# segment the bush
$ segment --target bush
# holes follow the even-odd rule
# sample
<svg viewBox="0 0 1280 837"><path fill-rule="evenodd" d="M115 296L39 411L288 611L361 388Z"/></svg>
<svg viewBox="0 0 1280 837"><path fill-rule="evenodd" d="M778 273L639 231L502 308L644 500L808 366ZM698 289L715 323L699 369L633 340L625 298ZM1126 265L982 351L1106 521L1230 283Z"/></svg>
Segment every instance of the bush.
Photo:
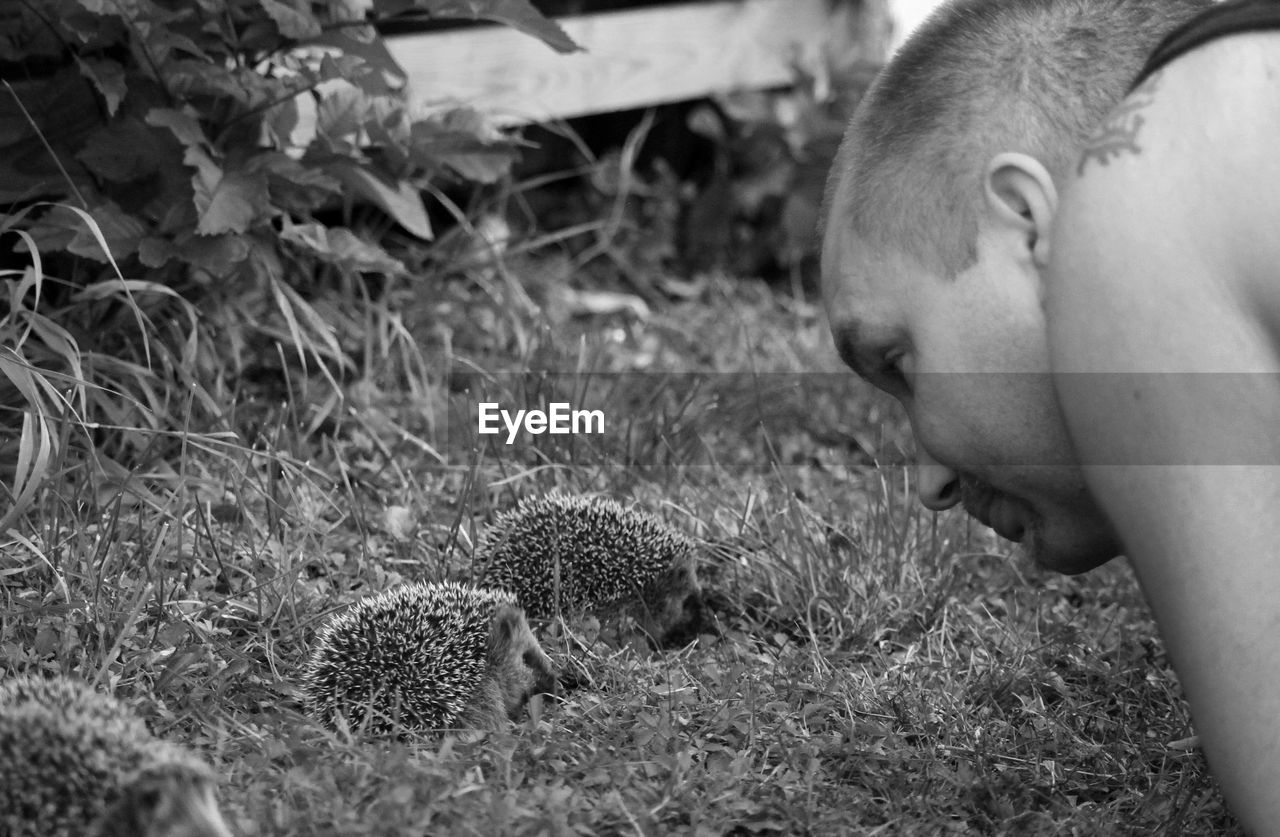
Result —
<svg viewBox="0 0 1280 837"><path fill-rule="evenodd" d="M238 377L260 357L286 356L331 379L355 367L351 349L368 323L368 274L384 277L381 285L406 279L404 264L385 249L385 234L396 226L413 239L430 239L433 231L423 198L451 180L490 182L505 175L518 144L470 109L416 113L406 95L405 76L380 41L375 24L394 18L488 18L517 28L564 52L577 47L525 0L29 0L0 10L0 125L0 197L12 210L0 223L7 254L2 265L9 305L0 318L0 403L22 406L0 420L0 459L14 505L0 520L3 532L71 447L92 462L132 462L165 447L164 432L224 422ZM341 303L318 304L316 289L338 290Z"/></svg>

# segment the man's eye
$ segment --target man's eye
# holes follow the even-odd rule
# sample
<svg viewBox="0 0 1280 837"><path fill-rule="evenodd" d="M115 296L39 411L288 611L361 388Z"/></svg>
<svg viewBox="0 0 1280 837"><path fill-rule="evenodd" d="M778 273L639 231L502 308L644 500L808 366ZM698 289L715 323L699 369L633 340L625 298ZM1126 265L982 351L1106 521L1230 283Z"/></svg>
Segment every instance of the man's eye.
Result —
<svg viewBox="0 0 1280 837"><path fill-rule="evenodd" d="M904 356L899 354L885 356L881 364L879 372L880 378L884 385L884 388L892 394L901 395L904 391L909 389L909 382L904 366Z"/></svg>
<svg viewBox="0 0 1280 837"><path fill-rule="evenodd" d="M893 356L886 356L883 361L880 372L883 377L890 380L905 383L906 378L901 366L901 355L895 355Z"/></svg>

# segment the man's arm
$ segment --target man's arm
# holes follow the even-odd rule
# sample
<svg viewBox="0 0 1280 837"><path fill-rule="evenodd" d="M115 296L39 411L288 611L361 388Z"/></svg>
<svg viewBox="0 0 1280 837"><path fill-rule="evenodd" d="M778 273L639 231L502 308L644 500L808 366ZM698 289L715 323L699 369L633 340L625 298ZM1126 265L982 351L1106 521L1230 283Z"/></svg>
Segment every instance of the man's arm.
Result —
<svg viewBox="0 0 1280 837"><path fill-rule="evenodd" d="M1110 121L1083 157L1078 178L1066 183L1051 245L1047 310L1055 385L1089 485L1124 541L1192 706L1193 719L1230 805L1252 831L1280 834L1280 373L1280 34L1225 38L1177 59L1127 100L1128 112Z"/></svg>

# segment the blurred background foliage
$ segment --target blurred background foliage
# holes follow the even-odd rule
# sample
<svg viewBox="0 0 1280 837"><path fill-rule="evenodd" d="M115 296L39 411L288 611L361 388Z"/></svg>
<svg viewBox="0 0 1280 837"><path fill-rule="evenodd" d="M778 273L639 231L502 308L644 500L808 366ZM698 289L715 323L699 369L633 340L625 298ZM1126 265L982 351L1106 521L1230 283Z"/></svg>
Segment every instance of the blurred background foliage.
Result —
<svg viewBox="0 0 1280 837"><path fill-rule="evenodd" d="M875 69L864 64L800 66L802 82L789 90L748 93L519 129L500 129L474 109L416 104L379 31L455 20L500 22L565 53L579 48L545 12L572 13L580 9L515 0L21 0L0 10L0 275L6 282L0 326L0 475L9 495L0 530L6 530L50 477L71 478L88 464L107 493L119 491L140 470L163 482L167 465L195 432L212 449L253 443L275 407L307 390L302 426L315 429L341 410L353 381L414 390L448 376L461 355L471 366L503 356L524 363L539 319L555 324L578 314L634 312L699 293L686 279L708 269L789 280L799 292L813 281L814 230L825 172L847 116Z"/></svg>

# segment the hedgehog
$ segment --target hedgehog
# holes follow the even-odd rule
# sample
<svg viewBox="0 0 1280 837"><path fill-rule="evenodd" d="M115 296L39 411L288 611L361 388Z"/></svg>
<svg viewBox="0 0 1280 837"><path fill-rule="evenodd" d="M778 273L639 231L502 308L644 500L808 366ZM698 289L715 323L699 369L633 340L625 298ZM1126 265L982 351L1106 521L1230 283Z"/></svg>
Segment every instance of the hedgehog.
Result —
<svg viewBox="0 0 1280 837"><path fill-rule="evenodd" d="M415 582L394 587L380 594L364 598L330 620L319 632L302 676L302 689L308 713L327 727L337 728L340 720L349 728L376 733L418 733L451 728L497 728L518 716L531 695L558 691L554 667L534 636L512 594L455 583Z"/></svg>
<svg viewBox="0 0 1280 837"><path fill-rule="evenodd" d="M216 779L209 767L186 750L152 736L143 722L116 698L94 691L87 683L69 678L23 675L0 682L0 833L14 837L83 837L231 837L215 800Z"/></svg>
<svg viewBox="0 0 1280 837"><path fill-rule="evenodd" d="M702 593L697 579L694 543L653 516L607 499L554 494L523 500L515 509L499 516L486 534L480 555L481 584L513 592L531 619L590 613L598 617L632 616L639 631L655 646L681 645L706 628Z"/></svg>

